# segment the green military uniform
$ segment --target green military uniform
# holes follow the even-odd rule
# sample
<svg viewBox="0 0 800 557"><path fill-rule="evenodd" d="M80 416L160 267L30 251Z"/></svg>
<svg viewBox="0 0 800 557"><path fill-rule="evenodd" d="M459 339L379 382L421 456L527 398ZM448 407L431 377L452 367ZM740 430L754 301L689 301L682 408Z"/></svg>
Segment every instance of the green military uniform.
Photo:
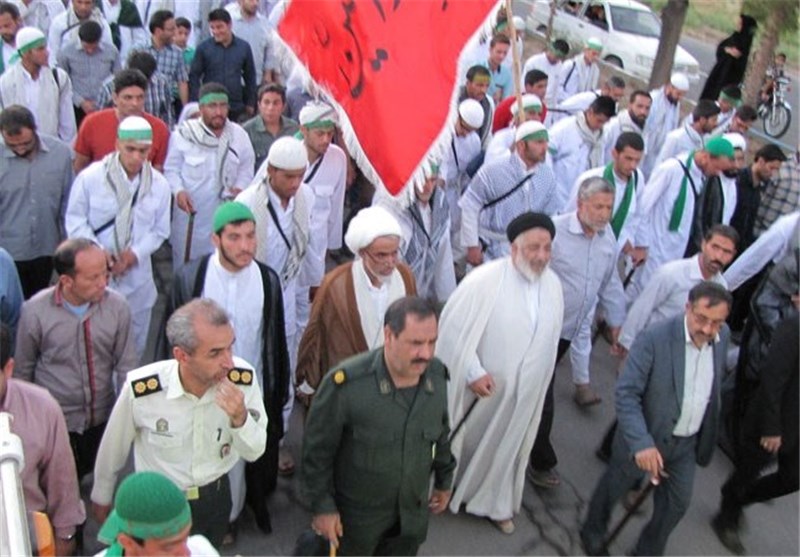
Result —
<svg viewBox="0 0 800 557"><path fill-rule="evenodd" d="M344 533L340 540L340 554L347 555L398 554L416 554L418 547L426 539L429 510L427 506L431 471L435 474L435 489L450 490L455 464L448 439L449 423L447 410L446 369L438 359L432 359L416 388L396 389L385 365L383 347L348 359L326 374L314 398L305 427L301 485L314 514L340 512Z"/></svg>

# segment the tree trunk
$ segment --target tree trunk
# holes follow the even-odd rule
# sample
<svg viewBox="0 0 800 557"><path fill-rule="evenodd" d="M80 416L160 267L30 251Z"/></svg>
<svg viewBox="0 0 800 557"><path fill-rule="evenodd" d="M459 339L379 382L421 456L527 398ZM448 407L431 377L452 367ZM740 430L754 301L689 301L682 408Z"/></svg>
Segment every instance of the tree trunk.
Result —
<svg viewBox="0 0 800 557"><path fill-rule="evenodd" d="M759 33L761 39L753 42L755 47L751 53L750 60L744 82L742 99L747 103L757 107L759 99L759 93L766 71L773 60L775 51L779 40L780 30L785 18L788 15L784 9L786 4L775 2L768 14L764 26L763 33Z"/></svg>
<svg viewBox="0 0 800 557"><path fill-rule="evenodd" d="M649 88L654 89L660 87L669 81L672 71L675 54L689 5L689 0L669 0L661 13L662 28L658 47L649 83Z"/></svg>

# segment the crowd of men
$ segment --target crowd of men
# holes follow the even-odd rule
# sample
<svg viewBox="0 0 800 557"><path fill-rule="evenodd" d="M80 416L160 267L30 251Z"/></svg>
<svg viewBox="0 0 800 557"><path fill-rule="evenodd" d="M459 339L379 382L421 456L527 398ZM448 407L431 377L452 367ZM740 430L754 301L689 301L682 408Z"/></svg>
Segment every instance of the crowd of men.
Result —
<svg viewBox="0 0 800 557"><path fill-rule="evenodd" d="M601 40L591 39L572 57L561 38L524 62L520 98L514 95L511 42L507 17L500 11L492 35L473 40L447 147L423 162L424 179L395 198L364 183L344 145L336 111L291 62L271 33L282 11L269 1L17 0L0 2L0 131L3 141L0 162L0 410L12 413L29 462L21 474L29 510L45 511L54 526L58 555L79 551L86 517L78 486L91 473L91 504L110 556L183 548L206 555L235 540L237 521L247 504L263 534L273 530L266 498L296 465L283 443L296 399L305 417L299 486L316 534L345 554L415 554L425 539L429 512L463 512L487 518L504 534L513 534L526 480L545 490L559 487L553 370L568 352L576 404L586 409L603 401L591 382L590 355L600 334L621 362L615 400L617 419L598 452L609 465L593 494L579 538L590 555L608 551L608 521L615 504L646 478L657 486L653 516L640 537L634 554L663 555L670 535L690 504L695 465L707 465L721 429L733 445L736 471L725 485L713 528L728 549L745 552L737 532L744 506L798 490L797 327L800 214L800 151L788 156L773 143L747 150L755 110L742 102L739 84L723 84L717 101L702 100L682 119L681 102L691 83L680 72L656 90L629 93L619 76L600 82ZM736 367L726 367L730 330L741 349ZM164 323L151 320L159 294L169 299ZM172 261L167 277L151 262L158 256ZM759 476L775 454L779 471ZM116 487L129 470L131 446L135 473ZM147 525L148 504L159 519Z"/></svg>

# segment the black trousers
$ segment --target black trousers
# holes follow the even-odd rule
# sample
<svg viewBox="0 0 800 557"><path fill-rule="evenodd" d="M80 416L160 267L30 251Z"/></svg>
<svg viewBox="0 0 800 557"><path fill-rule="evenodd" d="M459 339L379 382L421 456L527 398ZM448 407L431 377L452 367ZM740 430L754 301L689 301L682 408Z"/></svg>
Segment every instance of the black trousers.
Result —
<svg viewBox="0 0 800 557"><path fill-rule="evenodd" d="M530 454L529 462L531 467L535 470L548 470L556 466L558 461L553 447L551 443L550 438L554 416L554 390L555 372L549 384L545 398L542 415L535 441ZM571 340L559 339L557 351L557 357L555 363L556 367L571 345Z"/></svg>
<svg viewBox="0 0 800 557"><path fill-rule="evenodd" d="M23 291L24 296L26 300L41 290L49 287L53 270L53 264L51 255L30 260L22 261L15 261L15 263Z"/></svg>
<svg viewBox="0 0 800 557"><path fill-rule="evenodd" d="M772 473L761 476L761 471L771 463L773 456L761 448L758 418L758 413L753 410L747 414L737 443L735 468L721 489L722 497L720 516L725 527L737 528L739 524L744 507L753 503L766 501L798 491L800 463L798 436L797 431L789 432L782 437L782 444L777 454L778 469Z"/></svg>
<svg viewBox="0 0 800 557"><path fill-rule="evenodd" d="M189 500L192 516L192 522L191 535L204 535L216 549L220 547L227 531L232 505L230 485L228 475L224 474L217 479L206 485L198 488L198 497Z"/></svg>
<svg viewBox="0 0 800 557"><path fill-rule="evenodd" d="M105 423L86 429L83 433L69 432L70 443L79 480L88 473L93 472L97 453L106 425Z"/></svg>

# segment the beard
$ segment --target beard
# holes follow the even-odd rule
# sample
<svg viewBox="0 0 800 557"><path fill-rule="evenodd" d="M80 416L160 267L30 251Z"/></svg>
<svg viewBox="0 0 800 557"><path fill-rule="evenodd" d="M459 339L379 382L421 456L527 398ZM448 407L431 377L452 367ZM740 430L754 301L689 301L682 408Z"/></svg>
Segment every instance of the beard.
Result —
<svg viewBox="0 0 800 557"><path fill-rule="evenodd" d="M647 116L644 116L640 117L634 114L629 112L630 118L638 127L643 129L645 125Z"/></svg>
<svg viewBox="0 0 800 557"><path fill-rule="evenodd" d="M519 253L512 258L512 263L519 273L529 282L533 283L539 280L544 269L542 271L538 271L531 267L531 266Z"/></svg>

